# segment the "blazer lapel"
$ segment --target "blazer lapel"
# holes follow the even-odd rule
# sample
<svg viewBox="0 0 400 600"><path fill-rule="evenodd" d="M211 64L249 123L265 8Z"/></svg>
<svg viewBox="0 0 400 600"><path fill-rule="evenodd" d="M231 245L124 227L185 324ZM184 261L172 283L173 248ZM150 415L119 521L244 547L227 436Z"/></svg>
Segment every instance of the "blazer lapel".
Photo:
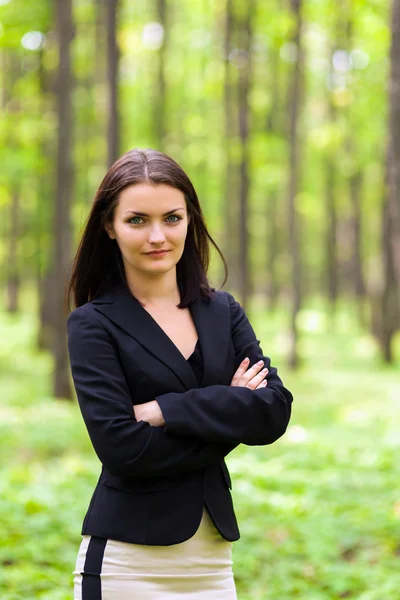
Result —
<svg viewBox="0 0 400 600"><path fill-rule="evenodd" d="M199 386L190 365L169 337L153 318L132 294L125 285L120 285L91 301L95 309L100 312L135 339L149 352L173 371L186 390ZM214 294L209 303L201 298L196 299L189 307L198 334L204 362L204 368L201 386L205 387L217 383L221 377L229 348L230 332L230 311L227 298L223 295Z"/></svg>

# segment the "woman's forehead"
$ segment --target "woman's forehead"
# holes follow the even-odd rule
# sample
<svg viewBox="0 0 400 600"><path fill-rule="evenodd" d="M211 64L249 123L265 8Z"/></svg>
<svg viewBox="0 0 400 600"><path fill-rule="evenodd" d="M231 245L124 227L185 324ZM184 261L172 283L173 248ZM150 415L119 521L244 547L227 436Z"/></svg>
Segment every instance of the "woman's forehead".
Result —
<svg viewBox="0 0 400 600"><path fill-rule="evenodd" d="M178 189L165 184L160 184L154 185L146 183L142 183L126 187L119 195L119 212L132 211L146 212L148 214L160 214L180 208L186 209L185 197L183 193Z"/></svg>

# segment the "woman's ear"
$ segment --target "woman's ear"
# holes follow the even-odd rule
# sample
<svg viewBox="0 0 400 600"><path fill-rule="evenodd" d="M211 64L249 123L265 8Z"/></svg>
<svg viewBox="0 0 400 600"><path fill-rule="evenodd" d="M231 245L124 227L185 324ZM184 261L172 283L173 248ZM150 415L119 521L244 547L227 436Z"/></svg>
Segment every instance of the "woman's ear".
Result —
<svg viewBox="0 0 400 600"><path fill-rule="evenodd" d="M106 227L105 225L105 230L108 235L110 239L115 239L115 234L111 225L107 225Z"/></svg>

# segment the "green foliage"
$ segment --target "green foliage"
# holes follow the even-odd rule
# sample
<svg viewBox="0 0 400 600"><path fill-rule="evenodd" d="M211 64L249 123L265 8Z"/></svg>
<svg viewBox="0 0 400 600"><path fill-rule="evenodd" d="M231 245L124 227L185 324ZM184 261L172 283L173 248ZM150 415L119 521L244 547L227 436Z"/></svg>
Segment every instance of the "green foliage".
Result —
<svg viewBox="0 0 400 600"><path fill-rule="evenodd" d="M387 89L390 3L380 0L339 3L329 0L308 0L304 4L305 85L299 132L301 139L301 181L295 204L301 219L301 251L306 304L298 317L302 371L292 376L284 368L289 341L288 318L283 306L273 314L265 312L262 298L254 297L252 322L262 344L295 397L292 422L285 436L271 447L237 449L228 459L242 538L234 546L234 568L240 600L334 599L382 600L399 598L400 512L398 450L399 441L398 372L381 365L376 340L359 326L355 307L342 298L333 316L323 299L315 296L326 270L326 190L328 169L335 169L339 230L353 215L348 181L358 169L363 173L361 228L363 266L368 286L377 285L380 275L380 243L387 119ZM0 408L0 596L2 600L68 600L72 594L72 573L80 540L81 523L100 470L77 405L50 397L52 359L36 353L35 305L24 302L30 312L14 317L2 314L0 358L2 404ZM224 225L224 203L236 200L225 196L227 155L239 169L242 152L238 129L237 88L232 88L234 119L231 132L225 130L223 26L225 3L167 2L167 34L161 47L152 47L145 35L146 27L157 20L154 3L122 0L117 38L122 52L119 76L122 152L132 147L156 147L155 114L161 55L165 71L165 136L160 147L184 166L198 191L211 232L219 245ZM4 224L0 240L1 280L6 281L11 226L10 209L13 198L19 197L18 273L27 282L51 262L57 128L54 86L58 60L53 1L4 0L0 5L0 46L3 62L2 91L4 118L0 126L0 203ZM258 2L253 17L252 69L250 94L249 199L250 266L255 287L261 290L269 278L268 224L272 213L277 223L276 265L283 305L290 281L287 208L289 80L293 64L288 48L294 22L286 4ZM96 189L106 170L107 137L106 42L97 2L77 0L73 3L76 34L71 48L75 85L73 97L75 185L71 214L76 233L80 232ZM332 51L347 46L369 57L364 68L352 68L335 90L326 85L332 72ZM241 68L235 56L243 41L237 31L248 6L241 0L232 5L236 23L230 44L230 81L236 86ZM32 31L44 34L44 47L29 49L22 39ZM350 258L348 244L342 233L339 261L342 272ZM343 36L343 24L351 25L351 40ZM342 296L352 282L342 280ZM400 334L394 346L400 358ZM211 266L221 269L218 259Z"/></svg>
<svg viewBox="0 0 400 600"><path fill-rule="evenodd" d="M233 495L242 537L233 546L234 571L240 600L267 600L296 598L318 600L349 598L360 600L396 599L400 584L399 555L400 523L399 464L396 459L399 451L398 371L378 368L373 348L366 353L354 354L354 349L365 342L347 308L343 307L335 327L329 328L329 320L321 306L312 306L300 316L304 346L315 360L294 376L285 372L283 360L284 338L284 313L268 314L255 302L254 325L265 353L271 356L287 386L293 391L295 399L291 424L284 436L273 445L264 447L239 447L228 458L233 484ZM50 362L48 355L34 353L35 323L31 316L11 317L2 313L2 338L8 340L8 348L2 347L0 357L2 400L0 411L1 466L0 481L0 597L5 600L39 599L68 600L72 597L72 574L80 541L81 524L100 470L100 465L90 444L77 404L49 398Z"/></svg>
<svg viewBox="0 0 400 600"><path fill-rule="evenodd" d="M304 5L305 86L299 128L301 139L301 183L296 205L302 220L301 249L305 269L311 273L307 291L314 292L325 268L326 236L326 167L323 159L330 158L338 173L336 196L342 220L352 217L352 207L348 184L350 174L360 167L365 175L362 213L363 263L379 259L380 231L378 225L382 199L386 139L389 30L389 3L382 1L353 0L339 5L331 0L308 0ZM167 32L161 47L148 37L148 26L158 20L154 3L121 1L117 37L121 52L119 78L121 129L121 153L133 147L159 147L180 162L194 182L209 221L210 233L222 235L226 186L226 161L228 152L238 169L242 153L238 131L237 88L231 88L234 118L230 131L225 131L225 62L224 43L225 3L167 3ZM55 192L54 161L56 154L56 108L53 94L58 60L56 39L54 2L13 0L0 3L0 43L5 65L2 83L5 117L0 130L0 160L5 167L0 178L0 207L6 212L15 192L24 198L24 230L19 232L19 268L22 279L48 266ZM249 226L252 263L253 270L268 276L268 256L266 236L259 233L272 205L278 221L277 261L283 265L280 287L288 283L287 224L288 119L290 112L289 79L293 64L286 50L291 38L293 19L287 6L275 3L258 3L252 16L252 78L249 99L250 117L249 162L250 195ZM71 47L75 86L73 95L75 186L71 212L76 235L81 231L90 203L106 169L107 137L106 39L101 4L86 0L74 1L75 36ZM347 43L369 58L364 68L352 68L338 89L328 89L327 82L333 72L331 52ZM240 1L232 3L236 24L230 40L230 79L235 87L241 70L233 56L244 44L238 32L248 4ZM158 142L154 128L161 55L165 70L164 140ZM33 50L23 44L24 36L35 31L45 35L43 48ZM0 256L6 256L9 218L0 247ZM351 26L351 41L339 34L347 21ZM336 107L337 118L333 121L328 109L329 101ZM346 150L346 140L350 138L355 146L351 152ZM370 269L365 268L368 284Z"/></svg>

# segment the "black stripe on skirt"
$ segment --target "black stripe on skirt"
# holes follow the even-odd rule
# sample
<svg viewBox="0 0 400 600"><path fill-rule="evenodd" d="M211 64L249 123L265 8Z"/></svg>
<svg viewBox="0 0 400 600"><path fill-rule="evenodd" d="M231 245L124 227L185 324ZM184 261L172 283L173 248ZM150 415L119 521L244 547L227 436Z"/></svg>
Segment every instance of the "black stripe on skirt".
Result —
<svg viewBox="0 0 400 600"><path fill-rule="evenodd" d="M81 572L82 577L82 581L81 585L82 589L82 600L101 600L102 596L101 585L101 579L100 577L104 553L107 542L107 538L103 538L92 535L87 548L83 572Z"/></svg>

